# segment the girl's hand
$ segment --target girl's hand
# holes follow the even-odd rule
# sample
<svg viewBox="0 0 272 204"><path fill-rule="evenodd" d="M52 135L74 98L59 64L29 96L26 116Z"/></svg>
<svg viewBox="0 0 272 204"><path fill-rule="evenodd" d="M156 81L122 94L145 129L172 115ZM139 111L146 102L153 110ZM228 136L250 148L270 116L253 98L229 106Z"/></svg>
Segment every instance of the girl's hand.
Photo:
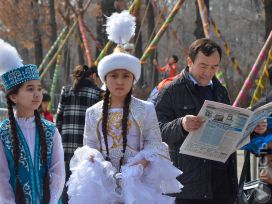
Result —
<svg viewBox="0 0 272 204"><path fill-rule="evenodd" d="M151 161L145 160L147 159L143 159L133 164L134 165L136 165L141 164L144 168L148 166L150 162Z"/></svg>
<svg viewBox="0 0 272 204"><path fill-rule="evenodd" d="M89 158L89 162L90 160L93 164L95 162L94 157L94 155L90 155Z"/></svg>

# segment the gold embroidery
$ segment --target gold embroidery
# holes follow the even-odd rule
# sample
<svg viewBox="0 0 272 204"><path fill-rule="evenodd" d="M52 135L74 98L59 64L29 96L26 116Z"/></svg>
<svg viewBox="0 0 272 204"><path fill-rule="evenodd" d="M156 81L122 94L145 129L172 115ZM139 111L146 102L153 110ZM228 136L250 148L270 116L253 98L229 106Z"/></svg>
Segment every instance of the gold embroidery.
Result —
<svg viewBox="0 0 272 204"><path fill-rule="evenodd" d="M121 144L122 144L123 139L122 136L122 122L123 112L111 112L110 114L109 112L108 125L108 136L112 138L113 142L112 148L114 148ZM128 123L128 134L126 135L129 135L129 132L131 128L132 124L131 118L129 118Z"/></svg>

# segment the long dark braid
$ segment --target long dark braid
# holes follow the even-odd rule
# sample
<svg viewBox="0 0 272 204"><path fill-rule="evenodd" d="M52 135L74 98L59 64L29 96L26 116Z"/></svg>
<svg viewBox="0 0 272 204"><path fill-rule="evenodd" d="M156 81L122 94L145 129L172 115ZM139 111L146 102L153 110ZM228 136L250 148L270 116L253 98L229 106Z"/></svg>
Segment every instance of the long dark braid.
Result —
<svg viewBox="0 0 272 204"><path fill-rule="evenodd" d="M122 152L123 154L121 158L120 157L119 168L119 173L120 171L124 161L124 157L127 145L127 133L128 123L129 111L131 99L132 92L132 88L126 97L123 109L122 126L123 145L123 149Z"/></svg>
<svg viewBox="0 0 272 204"><path fill-rule="evenodd" d="M126 150L127 142L127 131L128 123L129 109L131 100L132 90L130 90L125 99L123 110L122 125L123 146L122 154L123 152L123 154L119 162L119 172L124 160L124 155ZM110 92L107 88L104 97L103 105L102 128L103 138L104 138L106 149L106 160L110 162L109 151L107 135L107 131L108 113L110 97Z"/></svg>
<svg viewBox="0 0 272 204"><path fill-rule="evenodd" d="M38 128L39 137L40 141L40 148L42 162L46 169L45 175L43 179L42 187L43 191L43 203L48 204L49 204L50 200L50 180L47 156L47 146L45 134L41 120L39 112L36 109L34 112L35 118L35 122Z"/></svg>
<svg viewBox="0 0 272 204"><path fill-rule="evenodd" d="M19 145L19 140L17 132L16 123L13 110L13 103L9 97L8 94L6 97L8 109L8 115L10 123L10 131L13 148L13 156L15 168L15 187L16 185L15 193L16 203L19 204L25 204L25 200L24 193L22 186L19 180L19 173L18 175L19 165L20 156Z"/></svg>
<svg viewBox="0 0 272 204"><path fill-rule="evenodd" d="M105 142L106 150L106 160L109 161L110 161L109 152L108 142L107 135L107 131L108 133L107 129L108 113L110 97L110 92L107 88L105 93L103 101L103 105L102 110L103 108L102 117L102 129L103 137Z"/></svg>

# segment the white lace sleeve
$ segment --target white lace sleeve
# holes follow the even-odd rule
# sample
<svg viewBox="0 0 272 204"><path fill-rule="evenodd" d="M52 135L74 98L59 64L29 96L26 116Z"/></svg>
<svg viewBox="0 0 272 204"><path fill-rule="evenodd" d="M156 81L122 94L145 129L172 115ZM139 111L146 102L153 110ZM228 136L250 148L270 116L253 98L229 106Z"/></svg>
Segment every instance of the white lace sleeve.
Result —
<svg viewBox="0 0 272 204"><path fill-rule="evenodd" d="M168 146L167 144L162 142L161 133L159 128L157 116L155 110L154 105L150 103L149 102L146 106L146 115L145 120L143 124L143 141L144 147L145 152L155 153L168 159L170 159L169 153L168 150Z"/></svg>
<svg viewBox="0 0 272 204"><path fill-rule="evenodd" d="M87 145L91 148L98 149L98 146L99 142L96 136L96 129L94 125L91 123L95 123L94 122L90 120L92 120L93 113L92 109L87 109L86 114L85 121L84 134L83 141L83 145Z"/></svg>
<svg viewBox="0 0 272 204"><path fill-rule="evenodd" d="M4 148L1 140L0 142L0 185L0 199L1 203L15 204L15 198L12 187L11 186L9 182L10 176L10 174L8 164L4 150Z"/></svg>
<svg viewBox="0 0 272 204"><path fill-rule="evenodd" d="M50 174L50 187L51 197L50 204L57 204L60 197L62 193L65 181L65 176L64 157L64 153L60 135L56 127L53 142L52 159L50 169L49 168Z"/></svg>

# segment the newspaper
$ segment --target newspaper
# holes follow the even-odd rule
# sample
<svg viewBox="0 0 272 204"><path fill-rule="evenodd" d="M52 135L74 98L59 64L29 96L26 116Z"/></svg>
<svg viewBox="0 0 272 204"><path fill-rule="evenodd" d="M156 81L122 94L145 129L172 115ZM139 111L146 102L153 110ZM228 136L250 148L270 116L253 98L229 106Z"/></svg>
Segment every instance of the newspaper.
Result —
<svg viewBox="0 0 272 204"><path fill-rule="evenodd" d="M247 109L232 106L216 102L206 100L203 105L198 115L205 120L205 121L201 128L196 131L190 132L183 143L180 149L180 153L189 155L221 162L225 162L231 154L241 147L250 142L250 134L258 124L260 122L269 116L272 112L272 102L258 108L254 111Z"/></svg>

